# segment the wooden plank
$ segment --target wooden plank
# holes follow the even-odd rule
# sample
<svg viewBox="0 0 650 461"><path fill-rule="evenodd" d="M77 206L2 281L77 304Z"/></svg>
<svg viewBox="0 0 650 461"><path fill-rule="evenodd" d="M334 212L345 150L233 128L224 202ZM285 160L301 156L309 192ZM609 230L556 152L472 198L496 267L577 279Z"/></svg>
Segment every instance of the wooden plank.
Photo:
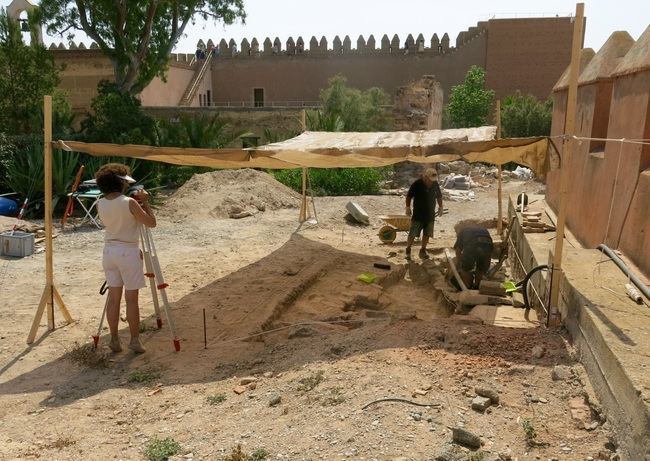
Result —
<svg viewBox="0 0 650 461"><path fill-rule="evenodd" d="M49 292L48 287L45 287L40 300L38 306L31 328L29 332L27 340L27 344L31 344L33 343L41 321L46 304L47 296Z"/></svg>
<svg viewBox="0 0 650 461"><path fill-rule="evenodd" d="M570 160L576 144L574 140L577 99L577 85L579 73L579 58L583 40L584 18L584 3L577 3L573 31L571 60L569 76L569 82L565 128L564 133L569 136L564 138L562 155L560 184L559 207L554 255L552 271L552 277L549 319L547 323L550 326L556 326L560 323L558 305L559 301L560 281L562 274L562 263L568 194Z"/></svg>
<svg viewBox="0 0 650 461"><path fill-rule="evenodd" d="M479 286L479 293L482 294L496 296L506 296L506 291L501 282L498 282L486 280L482 280Z"/></svg>
<svg viewBox="0 0 650 461"><path fill-rule="evenodd" d="M53 287L53 295L55 300L59 307L65 319L68 323L72 323L73 319L68 310L65 304L56 287Z"/></svg>

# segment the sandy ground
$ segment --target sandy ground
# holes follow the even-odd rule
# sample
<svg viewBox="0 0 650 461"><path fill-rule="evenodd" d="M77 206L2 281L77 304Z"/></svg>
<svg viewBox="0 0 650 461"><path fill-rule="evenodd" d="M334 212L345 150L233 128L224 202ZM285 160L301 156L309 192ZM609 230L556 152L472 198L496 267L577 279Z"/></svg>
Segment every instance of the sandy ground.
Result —
<svg viewBox="0 0 650 461"><path fill-rule="evenodd" d="M354 198L371 216L371 226L351 225L344 220L346 197L316 198L319 225L297 227L297 208L267 210L242 219L219 219L202 212L200 220L162 212L154 233L183 350L175 353L167 324L157 331L149 291L141 291L145 354L136 356L129 352L108 354L106 335L101 338L98 367L75 359L97 327L104 299L97 292L103 280L101 269L102 232L88 227L59 233L55 241L55 281L76 322L67 326L56 311L57 330L46 335L43 323L36 344L26 348L25 341L44 283L44 257L42 253L18 260L1 259L0 408L0 459L145 459L145 446L155 438L173 437L182 447L177 459L224 459L238 443L248 454L261 447L269 452L268 459L303 460L555 459L572 460L609 459L608 424L601 422L591 388L562 331L504 329L458 318L434 288L437 260L405 262L403 255L406 233L400 233L394 245L382 245L376 234L382 224L376 215L403 212L403 196L376 196ZM454 243L453 225L460 220L493 218L496 214L496 188L479 191L475 202L444 204L450 210L437 224L431 255ZM500 402L483 413L470 409L476 386L497 390ZM482 447L477 453L452 443L452 428L464 428L481 437ZM540 184L512 182L505 185L506 195L522 190L537 191ZM356 280L357 274L370 271L379 275L378 283L367 285ZM430 406L383 401L361 409L376 399L398 397ZM537 432L533 442L527 443L524 420ZM551 377L555 365L569 366L557 381ZM393 265L389 273L371 267L375 261ZM205 309L208 347L204 348L203 319ZM542 356L535 359L531 350L539 344ZM225 400L208 402L208 396L224 395ZM123 343L127 338L126 324L122 324ZM262 331L275 331L243 340Z"/></svg>

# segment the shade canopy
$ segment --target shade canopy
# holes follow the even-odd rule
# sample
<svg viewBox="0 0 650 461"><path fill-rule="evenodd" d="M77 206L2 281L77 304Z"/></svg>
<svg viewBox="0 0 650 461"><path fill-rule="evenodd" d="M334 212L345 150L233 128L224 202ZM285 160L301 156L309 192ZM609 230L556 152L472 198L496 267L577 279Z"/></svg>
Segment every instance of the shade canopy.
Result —
<svg viewBox="0 0 650 461"><path fill-rule="evenodd" d="M53 146L61 149L85 153L95 156L112 156L136 158L173 164L217 168L255 168L278 169L313 168L373 167L387 166L406 161L427 164L460 160L500 165L510 162L526 165L538 174L543 174L548 143L547 138L516 138L495 140L496 126L485 126L476 128L403 132L305 132L292 139L255 148L239 149L202 149L90 143L71 141L56 141Z"/></svg>

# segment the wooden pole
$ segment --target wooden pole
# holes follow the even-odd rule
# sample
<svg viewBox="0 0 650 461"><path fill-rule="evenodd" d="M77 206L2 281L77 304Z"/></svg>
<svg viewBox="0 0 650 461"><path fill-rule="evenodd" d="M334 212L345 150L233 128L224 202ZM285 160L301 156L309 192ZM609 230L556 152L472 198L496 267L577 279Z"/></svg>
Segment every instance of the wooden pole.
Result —
<svg viewBox="0 0 650 461"><path fill-rule="evenodd" d="M302 223L307 220L307 172L306 168L302 168L302 189L301 206L299 216L299 222ZM306 132L306 111L304 108L300 113L300 118L301 132Z"/></svg>
<svg viewBox="0 0 650 461"><path fill-rule="evenodd" d="M307 169L302 167L302 190L301 205L299 217L299 222L305 222L307 219L307 178Z"/></svg>
<svg viewBox="0 0 650 461"><path fill-rule="evenodd" d="M52 219L52 97L47 94L44 98L44 189L45 227L46 261L46 281L44 290L39 303L35 317L28 336L27 343L31 344L34 340L44 311L47 310L47 316L48 330L52 331L55 327L54 320L54 303L56 302L62 312L65 319L70 323L72 319L64 303L62 298L54 286L53 275Z"/></svg>
<svg viewBox="0 0 650 461"><path fill-rule="evenodd" d="M46 307L48 322L48 330L54 330L54 308L53 275L52 227L52 122L52 99L49 95L44 97L44 191L45 225L46 263L46 289L48 292L46 300Z"/></svg>
<svg viewBox="0 0 650 461"><path fill-rule="evenodd" d="M579 74L579 60L582 43L584 23L584 3L577 3L573 32L571 62L570 67L565 130L561 162L559 208L551 278L551 285L549 317L547 321L547 326L557 326L560 320L559 315L559 297L562 272L562 263L567 202L570 160L575 147L575 141L572 137L575 133L575 124L577 100L577 85Z"/></svg>
<svg viewBox="0 0 650 461"><path fill-rule="evenodd" d="M502 165L499 164L498 167L498 210L497 231L500 237L503 237L503 226L502 191ZM497 129L496 134L496 139L501 139L501 107L500 100L496 100L496 125Z"/></svg>

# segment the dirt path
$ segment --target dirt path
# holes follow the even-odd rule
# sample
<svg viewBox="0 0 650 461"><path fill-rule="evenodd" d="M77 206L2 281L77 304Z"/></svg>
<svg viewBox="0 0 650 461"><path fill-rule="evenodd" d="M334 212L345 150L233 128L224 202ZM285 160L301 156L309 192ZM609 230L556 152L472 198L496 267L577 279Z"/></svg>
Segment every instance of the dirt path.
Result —
<svg viewBox="0 0 650 461"><path fill-rule="evenodd" d="M162 217L154 233L182 341L182 353L175 354L167 328L157 332L150 299L143 290L144 343L149 352L141 356L104 353L107 360L94 369L72 360L75 343L86 344L97 326L103 302L97 291L101 282L101 232L90 229L60 233L55 242L55 280L74 318L79 320L43 337L30 349L23 344L43 287L44 255L0 262L8 268L1 286L0 383L0 417L3 422L0 459L143 459L145 446L155 438L172 437L181 444L180 459L223 459L238 443L248 452L264 447L271 459L308 460L469 459L469 450L451 444L451 428L463 427L481 437L484 459L596 459L608 440L606 426L600 426L595 412L583 403L590 389L562 334L551 331L494 328L456 318L431 288L428 268L418 260L408 267L403 259L404 233L390 246L381 244L376 234L381 224L375 215L403 212L403 197L379 196L354 198L373 217L369 227L353 226L344 221L346 197L317 198L318 226L297 228L297 209L268 210L243 219L172 220ZM436 226L436 248L453 244L453 224L464 219L486 219L496 216L495 188L478 192L476 202L446 204L450 211ZM356 282L356 276L377 261L389 261L398 277L383 276L383 289ZM476 386L493 388L501 401L482 414L470 408ZM432 404L429 408L399 403L379 403L362 410L371 400L396 397ZM506 193L540 189L536 183L507 183ZM551 378L554 365L566 365L570 371L560 381ZM249 375L258 379L239 395L232 391ZM537 445L527 443L524 420L535 430ZM203 308L207 315L208 349L203 346ZM579 423L571 417L570 401L578 418L579 409L587 413ZM543 357L530 356L534 345L543 346ZM241 337L277 329L242 342Z"/></svg>

